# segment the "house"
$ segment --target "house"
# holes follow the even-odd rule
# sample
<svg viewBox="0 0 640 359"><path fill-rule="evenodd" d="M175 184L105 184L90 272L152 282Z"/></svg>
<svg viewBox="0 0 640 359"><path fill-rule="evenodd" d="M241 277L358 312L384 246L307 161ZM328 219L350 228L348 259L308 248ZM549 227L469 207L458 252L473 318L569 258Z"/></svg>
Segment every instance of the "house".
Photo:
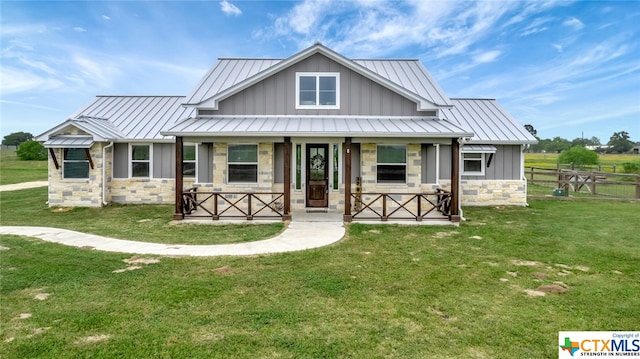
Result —
<svg viewBox="0 0 640 359"><path fill-rule="evenodd" d="M174 203L176 219L198 215L216 218L234 215L251 219L269 215L288 219L297 209L344 213L344 220L406 218L417 220L445 217L453 221L459 220L461 205L526 205L526 185L523 150L537 141L493 99L450 99L417 59L350 59L318 43L286 59L220 58L188 96L98 96L68 119L37 137L49 151L49 206L101 206L108 203Z"/></svg>

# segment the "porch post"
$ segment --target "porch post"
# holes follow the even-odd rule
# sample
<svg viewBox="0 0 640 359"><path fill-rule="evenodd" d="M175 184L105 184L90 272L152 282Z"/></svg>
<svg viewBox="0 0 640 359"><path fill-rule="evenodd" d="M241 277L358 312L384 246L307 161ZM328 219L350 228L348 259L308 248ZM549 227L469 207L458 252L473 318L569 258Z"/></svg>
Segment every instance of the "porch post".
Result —
<svg viewBox="0 0 640 359"><path fill-rule="evenodd" d="M290 205L291 174L291 137L285 137L284 140L284 214L282 218L282 221L291 220Z"/></svg>
<svg viewBox="0 0 640 359"><path fill-rule="evenodd" d="M176 136L175 151L175 212L173 216L173 220L182 220L183 218L182 196L183 184L183 138L179 136Z"/></svg>
<svg viewBox="0 0 640 359"><path fill-rule="evenodd" d="M344 211L343 222L352 222L351 209L351 165L351 143L352 137L345 137L345 153L344 164L345 168L344 173L344 184L345 188L344 191L345 195L344 206L345 206Z"/></svg>
<svg viewBox="0 0 640 359"><path fill-rule="evenodd" d="M454 222L460 222L459 207L460 206L459 199L460 167L460 144L457 138L452 138L451 155L451 191L452 195L451 202L451 207L450 220Z"/></svg>

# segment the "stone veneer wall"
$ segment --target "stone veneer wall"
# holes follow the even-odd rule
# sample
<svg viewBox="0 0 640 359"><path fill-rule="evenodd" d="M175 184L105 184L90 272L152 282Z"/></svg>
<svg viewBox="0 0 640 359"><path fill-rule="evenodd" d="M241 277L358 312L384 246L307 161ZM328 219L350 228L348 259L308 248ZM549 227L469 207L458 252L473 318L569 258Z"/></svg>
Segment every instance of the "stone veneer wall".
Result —
<svg viewBox="0 0 640 359"><path fill-rule="evenodd" d="M102 169L103 165L102 150L105 144L99 143L95 143L90 149L90 154L94 165L93 169L89 169L89 179L63 179L64 153L63 149L59 148L53 149L60 168L56 169L52 158L50 154L48 156L48 207L98 207L102 205Z"/></svg>
<svg viewBox="0 0 640 359"><path fill-rule="evenodd" d="M163 204L174 203L175 179L133 178L113 178L110 183L110 201L117 203L138 204Z"/></svg>
<svg viewBox="0 0 640 359"><path fill-rule="evenodd" d="M463 180L461 182L461 198L463 206L509 205L519 205L523 206L527 205L527 185L526 180Z"/></svg>

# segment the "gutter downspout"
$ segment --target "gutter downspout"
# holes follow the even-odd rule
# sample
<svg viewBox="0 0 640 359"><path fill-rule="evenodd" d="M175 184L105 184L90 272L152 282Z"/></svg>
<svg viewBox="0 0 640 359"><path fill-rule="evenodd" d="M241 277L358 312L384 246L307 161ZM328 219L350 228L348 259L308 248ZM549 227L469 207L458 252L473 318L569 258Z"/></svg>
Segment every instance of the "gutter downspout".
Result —
<svg viewBox="0 0 640 359"><path fill-rule="evenodd" d="M458 192L459 190L458 199L458 204L460 219L462 221L466 221L461 204L461 200L462 194L463 193L461 185L462 183L461 179L462 175L462 171L460 170L459 169L458 184ZM463 137L461 137L459 142L460 142L458 157L462 160L458 161L461 168L463 164L462 157L462 150L465 143L468 142L467 138Z"/></svg>
<svg viewBox="0 0 640 359"><path fill-rule="evenodd" d="M525 160L525 151L529 149L530 148L530 144L524 144L522 145L521 146L521 162L520 166L521 170L521 180L524 181L525 197L525 207L529 207L529 205L527 201L528 185L525 175L525 166L524 168Z"/></svg>
<svg viewBox="0 0 640 359"><path fill-rule="evenodd" d="M111 147L115 144L112 140L109 145L103 147L102 156L102 191L101 195L102 199L102 204L103 206L108 204L106 201L106 153L106 149Z"/></svg>

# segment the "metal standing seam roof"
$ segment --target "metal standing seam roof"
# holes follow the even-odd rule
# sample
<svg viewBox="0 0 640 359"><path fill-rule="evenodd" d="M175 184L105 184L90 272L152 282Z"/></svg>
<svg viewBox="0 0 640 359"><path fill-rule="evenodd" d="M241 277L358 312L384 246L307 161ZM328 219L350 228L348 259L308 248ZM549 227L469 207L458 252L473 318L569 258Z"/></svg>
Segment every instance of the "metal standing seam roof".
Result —
<svg viewBox="0 0 640 359"><path fill-rule="evenodd" d="M471 130L475 134L469 143L516 144L534 144L538 141L519 123L494 99L451 99L454 105L452 108L442 109L443 117L449 121L465 129Z"/></svg>
<svg viewBox="0 0 640 359"><path fill-rule="evenodd" d="M450 137L472 136L473 133L447 121L432 118L416 117L366 117L344 116L209 116L188 119L161 133L167 136L211 135L220 136L289 136L293 135L304 136L373 136L380 137L384 136L405 137Z"/></svg>
<svg viewBox="0 0 640 359"><path fill-rule="evenodd" d="M93 145L94 141L92 136L80 135L62 135L60 136L55 136L44 142L44 147L49 148L66 148L70 147L77 148L89 148Z"/></svg>
<svg viewBox="0 0 640 359"><path fill-rule="evenodd" d="M445 93L431 76L419 60L371 59L363 59L353 60L345 59L347 63L351 62L354 67L360 66L376 75L433 103L440 106L452 106L451 101ZM186 100L186 104L198 104L254 76L275 66L288 59L220 58L196 86ZM325 56L331 54L330 50L326 49ZM325 49L320 44L319 49Z"/></svg>
<svg viewBox="0 0 640 359"><path fill-rule="evenodd" d="M493 153L497 152L497 148L495 146L482 144L483 145L475 144L466 144L462 146L462 152L477 153Z"/></svg>
<svg viewBox="0 0 640 359"><path fill-rule="evenodd" d="M110 140L124 139L129 140L172 140L161 135L160 131L165 128L171 127L180 121L194 115L196 109L183 107L184 96L98 96L73 115L72 123L78 123L78 121L94 122L98 119L104 123L108 123L118 132L102 138ZM96 131L84 130L95 135Z"/></svg>

